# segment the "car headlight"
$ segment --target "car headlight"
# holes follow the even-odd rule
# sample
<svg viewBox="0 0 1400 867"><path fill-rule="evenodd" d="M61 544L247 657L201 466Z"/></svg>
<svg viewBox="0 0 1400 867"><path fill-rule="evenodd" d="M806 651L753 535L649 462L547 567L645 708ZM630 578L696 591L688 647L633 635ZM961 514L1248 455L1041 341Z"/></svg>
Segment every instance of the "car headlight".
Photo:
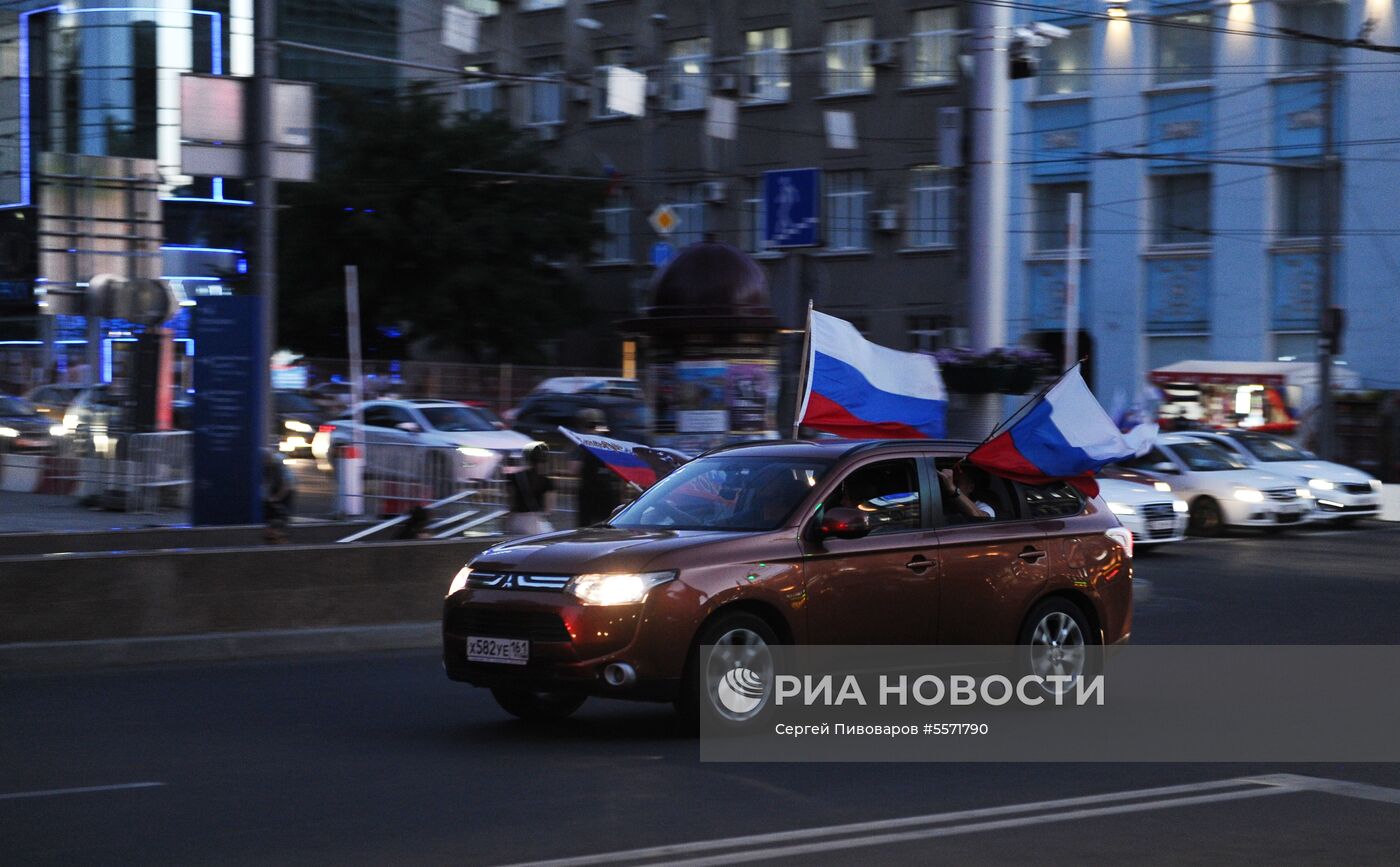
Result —
<svg viewBox="0 0 1400 867"><path fill-rule="evenodd" d="M585 604L596 605L618 605L642 602L651 588L674 579L678 573L674 571L640 573L605 573L583 574L572 579L565 590Z"/></svg>
<svg viewBox="0 0 1400 867"><path fill-rule="evenodd" d="M1308 486L1316 490L1325 491L1332 491L1335 487L1334 483L1325 479L1314 478L1308 480Z"/></svg>
<svg viewBox="0 0 1400 867"><path fill-rule="evenodd" d="M1233 496L1238 500L1249 503L1258 503L1263 501L1264 497L1263 493L1259 490L1251 488L1239 488L1234 491Z"/></svg>
<svg viewBox="0 0 1400 867"><path fill-rule="evenodd" d="M288 430L298 433L314 433L314 429L310 424L297 420L289 419L284 421L284 427Z"/></svg>
<svg viewBox="0 0 1400 867"><path fill-rule="evenodd" d="M1154 490L1161 492L1171 492L1172 489L1169 483L1162 481L1157 481L1153 483Z"/></svg>
<svg viewBox="0 0 1400 867"><path fill-rule="evenodd" d="M1109 501L1107 504L1109 509L1113 514L1123 516L1135 514L1135 509L1130 505L1118 502Z"/></svg>
<svg viewBox="0 0 1400 867"><path fill-rule="evenodd" d="M0 437L15 438L19 436L19 430L9 427L0 427Z"/></svg>
<svg viewBox="0 0 1400 867"><path fill-rule="evenodd" d="M1186 501L1178 499L1173 501L1172 507L1174 512L1179 513L1186 513L1189 511L1189 507Z"/></svg>
<svg viewBox="0 0 1400 867"><path fill-rule="evenodd" d="M61 424L51 425L49 429L50 436L59 437L63 436L67 433L67 429Z"/></svg>
<svg viewBox="0 0 1400 867"><path fill-rule="evenodd" d="M459 447L457 450L463 455L470 458L489 458L495 456L496 453L489 449L474 447Z"/></svg>
<svg viewBox="0 0 1400 867"><path fill-rule="evenodd" d="M1310 489L1300 487L1295 489L1296 496L1302 499L1312 499L1313 495Z"/></svg>
<svg viewBox="0 0 1400 867"><path fill-rule="evenodd" d="M1373 492L1378 493L1382 493L1383 485L1381 481L1377 479L1370 479L1369 484Z"/></svg>
<svg viewBox="0 0 1400 867"><path fill-rule="evenodd" d="M469 578L472 573L472 568L468 565L461 568L454 577L450 585L446 595L450 596L460 591L466 587Z"/></svg>

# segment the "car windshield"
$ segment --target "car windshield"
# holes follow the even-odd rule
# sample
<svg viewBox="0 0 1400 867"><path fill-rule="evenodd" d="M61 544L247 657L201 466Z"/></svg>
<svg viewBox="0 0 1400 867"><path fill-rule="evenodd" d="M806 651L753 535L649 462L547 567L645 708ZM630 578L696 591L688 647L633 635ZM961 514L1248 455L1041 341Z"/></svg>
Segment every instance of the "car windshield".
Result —
<svg viewBox="0 0 1400 867"><path fill-rule="evenodd" d="M764 531L778 528L829 469L829 462L814 460L782 460L753 456L716 455L686 464L650 488L625 510L610 522L612 526L650 529Z"/></svg>
<svg viewBox="0 0 1400 867"><path fill-rule="evenodd" d="M1171 452L1177 456L1192 472L1205 472L1244 469L1246 465L1217 446L1203 442L1197 443L1179 443L1168 446Z"/></svg>
<svg viewBox="0 0 1400 867"><path fill-rule="evenodd" d="M468 431L491 431L497 429L490 421L474 410L464 406L441 405L437 406L418 407L431 427L439 431L455 432Z"/></svg>
<svg viewBox="0 0 1400 867"><path fill-rule="evenodd" d="M1257 434L1234 436L1234 441L1245 448L1249 453L1262 462L1284 462L1316 459L1316 455L1283 439Z"/></svg>
<svg viewBox="0 0 1400 867"><path fill-rule="evenodd" d="M7 416L12 417L33 415L37 413L29 402L20 398L0 396L0 416Z"/></svg>
<svg viewBox="0 0 1400 867"><path fill-rule="evenodd" d="M283 413L298 413L313 414L319 411L317 407L311 400L301 395L287 392L277 392L275 396L276 411Z"/></svg>
<svg viewBox="0 0 1400 867"><path fill-rule="evenodd" d="M634 430L645 430L650 427L648 409L644 403L622 403L609 405L604 408L609 426L615 429Z"/></svg>

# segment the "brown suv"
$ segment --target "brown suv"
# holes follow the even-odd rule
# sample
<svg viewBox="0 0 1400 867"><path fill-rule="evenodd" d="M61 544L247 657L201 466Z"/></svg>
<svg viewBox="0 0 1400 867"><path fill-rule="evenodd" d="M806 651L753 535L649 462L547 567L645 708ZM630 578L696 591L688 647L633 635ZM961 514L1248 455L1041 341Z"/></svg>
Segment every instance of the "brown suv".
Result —
<svg viewBox="0 0 1400 867"><path fill-rule="evenodd" d="M698 688L697 666L717 674L767 655L772 644L1039 644L1059 659L1082 660L1086 646L1126 642L1130 632L1132 589L1131 537L1100 499L1087 500L1066 484L1036 488L985 476L970 496L991 519L964 518L936 474L956 463L974 444L959 441L832 441L747 443L710 452L663 479L603 525L504 542L485 551L455 577L444 604L444 661L449 678L489 688L506 711L527 718L560 717L573 711L590 695L678 702L683 712L728 714ZM701 661L699 647L717 646Z"/></svg>

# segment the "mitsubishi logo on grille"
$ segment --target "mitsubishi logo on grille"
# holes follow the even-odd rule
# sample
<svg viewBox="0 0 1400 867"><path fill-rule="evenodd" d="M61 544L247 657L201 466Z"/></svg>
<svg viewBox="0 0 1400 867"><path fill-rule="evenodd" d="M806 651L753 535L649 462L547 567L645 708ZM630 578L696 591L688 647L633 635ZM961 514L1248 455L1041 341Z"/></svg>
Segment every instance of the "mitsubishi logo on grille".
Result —
<svg viewBox="0 0 1400 867"><path fill-rule="evenodd" d="M514 588L517 577L514 573L507 573L502 576L500 587L505 588Z"/></svg>

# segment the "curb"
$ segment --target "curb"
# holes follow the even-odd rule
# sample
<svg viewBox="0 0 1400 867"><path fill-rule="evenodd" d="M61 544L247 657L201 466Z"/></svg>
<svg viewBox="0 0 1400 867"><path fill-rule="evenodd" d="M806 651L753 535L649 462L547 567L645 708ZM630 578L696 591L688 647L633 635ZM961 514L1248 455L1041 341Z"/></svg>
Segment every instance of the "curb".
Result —
<svg viewBox="0 0 1400 867"><path fill-rule="evenodd" d="M363 626L251 631L118 639L0 644L0 673L7 674L51 672L158 663L208 662L309 654L325 654L440 647L441 623L434 621Z"/></svg>

